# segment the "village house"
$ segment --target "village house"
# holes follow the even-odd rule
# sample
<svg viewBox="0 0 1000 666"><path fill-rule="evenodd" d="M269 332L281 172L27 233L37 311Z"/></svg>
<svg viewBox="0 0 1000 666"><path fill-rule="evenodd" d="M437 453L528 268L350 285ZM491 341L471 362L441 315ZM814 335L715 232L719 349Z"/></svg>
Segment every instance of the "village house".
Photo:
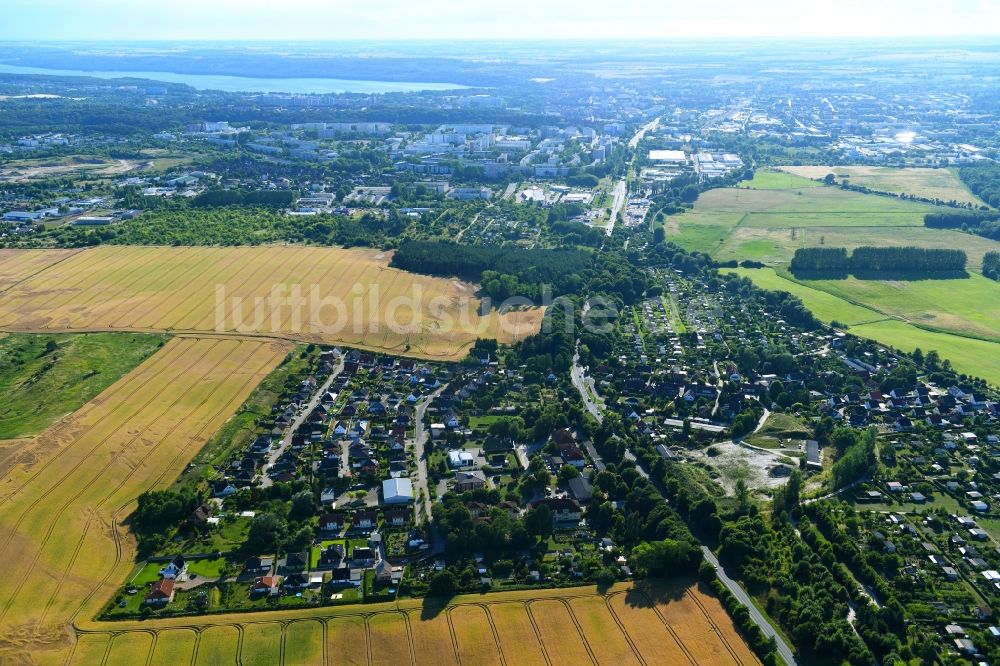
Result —
<svg viewBox="0 0 1000 666"><path fill-rule="evenodd" d="M255 596L277 596L280 592L279 586L280 584L280 577L273 575L268 575L255 578L250 589L251 594Z"/></svg>
<svg viewBox="0 0 1000 666"><path fill-rule="evenodd" d="M153 583L145 598L144 603L150 606L164 606L173 601L175 592L174 587L174 580L169 578L164 578L154 583Z"/></svg>
<svg viewBox="0 0 1000 666"><path fill-rule="evenodd" d="M478 489L486 487L487 483L484 473L478 469L473 471L462 471L456 472L454 490L460 493Z"/></svg>

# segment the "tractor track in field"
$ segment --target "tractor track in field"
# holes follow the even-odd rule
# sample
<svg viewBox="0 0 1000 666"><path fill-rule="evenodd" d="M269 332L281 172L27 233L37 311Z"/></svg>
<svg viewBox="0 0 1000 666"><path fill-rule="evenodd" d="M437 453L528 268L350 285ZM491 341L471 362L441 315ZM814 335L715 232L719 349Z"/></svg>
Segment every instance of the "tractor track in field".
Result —
<svg viewBox="0 0 1000 666"><path fill-rule="evenodd" d="M60 519L69 507L75 503L77 499L90 488L85 484L77 493L70 498L53 514L55 519L50 522L49 527L37 549L34 559L36 563L50 540ZM141 430L122 447L117 450L117 455L111 457L105 465L98 471L98 478L118 462L118 457L133 447L138 440L148 431L149 426ZM95 511L123 487L130 480L132 476L159 447L154 447L136 464L115 488L95 507L90 510ZM0 623L5 618L8 611L29 579L29 576L22 576L13 593L0 611ZM181 393L171 404L149 423L154 424L164 415L168 413L187 396ZM84 458L61 478L60 485L72 476L88 459ZM212 372L220 366L236 351L235 347L213 366ZM45 496L43 495L33 504L31 508L22 513L22 518L36 507ZM184 423L179 419L177 424L169 430L168 436ZM145 405L151 404L158 396L153 395ZM214 346L205 352L203 356L199 357L199 361L212 350ZM108 439L113 439L113 434L119 432L117 428ZM49 606L54 601L55 595L49 601ZM19 517L18 526L23 521ZM193 362L188 368L195 367ZM42 613L47 613L48 607ZM94 450L100 447L100 443ZM94 519L92 514L90 520Z"/></svg>

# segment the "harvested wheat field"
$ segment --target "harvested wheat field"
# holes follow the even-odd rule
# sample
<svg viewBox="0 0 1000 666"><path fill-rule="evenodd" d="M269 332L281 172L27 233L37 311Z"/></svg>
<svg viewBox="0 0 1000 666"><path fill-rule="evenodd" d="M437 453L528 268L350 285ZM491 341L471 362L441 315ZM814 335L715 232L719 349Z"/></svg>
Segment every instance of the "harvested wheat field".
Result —
<svg viewBox="0 0 1000 666"><path fill-rule="evenodd" d="M760 663L739 636L718 601L692 585L619 584L602 592L593 587L507 592L456 597L444 607L419 600L238 615L176 618L142 622L101 623L80 621L82 631L69 664L116 663L116 648L126 650L131 662L142 663L150 656L157 662L176 645L179 663L233 663L238 654L242 663L260 662L264 654L268 663L301 664L497 664L515 665L536 663L659 664L734 664L748 666ZM152 644L148 654L141 654L143 645Z"/></svg>
<svg viewBox="0 0 1000 666"><path fill-rule="evenodd" d="M78 253L80 250L63 250L57 249L39 250L0 249L0 294L23 280L34 275L58 262L69 258Z"/></svg>
<svg viewBox="0 0 1000 666"><path fill-rule="evenodd" d="M535 308L479 315L480 302L472 286L459 281L414 274L388 267L392 254L375 250L285 246L265 247L102 247L60 255L36 255L34 251L22 251L7 257L0 272L0 330L34 332L115 330L189 333L206 332L261 335L366 348L442 360L459 360L477 337L495 338L509 343L538 331L543 310Z"/></svg>
<svg viewBox="0 0 1000 666"><path fill-rule="evenodd" d="M122 521L129 515L140 492L172 483L210 436L235 412L261 380L287 355L292 345L281 342L223 337L204 339L182 337L171 340L162 349L78 410L38 436L30 455L9 460L0 479L0 555L5 563L5 574L0 580L0 663L62 661L73 643L70 623L79 618L93 618L134 564L135 544ZM106 646L113 663L144 663L154 646L154 634L141 632L115 636ZM101 642L89 636L80 649L86 653L100 649ZM179 651L189 635L176 631Z"/></svg>

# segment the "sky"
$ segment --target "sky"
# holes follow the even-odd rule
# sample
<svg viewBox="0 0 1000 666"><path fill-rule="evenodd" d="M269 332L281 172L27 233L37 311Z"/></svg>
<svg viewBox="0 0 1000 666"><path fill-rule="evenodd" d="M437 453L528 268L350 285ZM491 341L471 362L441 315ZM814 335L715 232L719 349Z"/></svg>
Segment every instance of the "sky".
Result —
<svg viewBox="0 0 1000 666"><path fill-rule="evenodd" d="M577 39L782 37L786 38L839 37L1000 35L1000 0L620 0L600 2L569 0L0 0L0 40L100 41L105 40L334 40L357 39L394 40L435 39Z"/></svg>

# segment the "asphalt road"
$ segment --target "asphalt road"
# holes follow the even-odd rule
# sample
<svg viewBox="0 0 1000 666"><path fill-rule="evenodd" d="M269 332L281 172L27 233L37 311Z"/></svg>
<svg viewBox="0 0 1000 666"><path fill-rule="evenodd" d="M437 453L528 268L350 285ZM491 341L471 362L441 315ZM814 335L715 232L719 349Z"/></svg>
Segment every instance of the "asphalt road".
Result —
<svg viewBox="0 0 1000 666"><path fill-rule="evenodd" d="M637 147L638 143L648 131L652 131L657 127L661 119L658 117L648 123L639 129L633 137L628 141L628 147L633 150Z"/></svg>
<svg viewBox="0 0 1000 666"><path fill-rule="evenodd" d="M415 410L415 427L413 443L414 449L414 455L417 462L417 468L414 492L416 497L420 498L421 490L424 500L422 504L427 522L432 522L432 502L436 499L436 494L431 494L428 484L428 477L427 462L425 454L425 444L428 438L428 434L424 426L424 415L428 406L446 389L447 383L426 397L420 400ZM415 502L416 517L419 523L420 516L420 502Z"/></svg>
<svg viewBox="0 0 1000 666"><path fill-rule="evenodd" d="M585 375L583 368L579 364L579 355L575 354L571 371L571 380L573 384L577 389L584 403L587 410L599 423L603 423L603 415L597 404L591 399L590 392L587 385L588 379Z"/></svg>
<svg viewBox="0 0 1000 666"><path fill-rule="evenodd" d="M777 652L784 662L790 666L798 666L793 651L784 639L775 629L768 618L758 610L740 584L727 576L725 571L714 554L709 548L701 546L706 559L717 568L717 577L738 600L746 606L752 619L768 637L774 637L777 647Z"/></svg>
<svg viewBox="0 0 1000 666"><path fill-rule="evenodd" d="M606 235L611 236L614 230L615 225L617 221L618 215L624 204L626 197L626 183L625 179L621 179L616 184L612 192L614 200L611 210L610 218L606 227Z"/></svg>
<svg viewBox="0 0 1000 666"><path fill-rule="evenodd" d="M571 370L571 381L578 391L588 411L599 423L603 423L603 414L599 406L591 399L588 385L593 389L592 380L585 375L585 371L579 364L579 354L575 353ZM584 445L598 471L603 471L605 467L604 463L591 442L587 440ZM646 479L651 478L632 453L626 448L624 458L634 463L639 474Z"/></svg>
<svg viewBox="0 0 1000 666"><path fill-rule="evenodd" d="M286 430L278 447L271 450L262 469L261 485L266 488L273 485L274 481L267 473L289 446L294 435L312 412L320 403L334 381L344 368L345 358L341 355L337 364L325 382L317 387L308 403L299 413Z"/></svg>

